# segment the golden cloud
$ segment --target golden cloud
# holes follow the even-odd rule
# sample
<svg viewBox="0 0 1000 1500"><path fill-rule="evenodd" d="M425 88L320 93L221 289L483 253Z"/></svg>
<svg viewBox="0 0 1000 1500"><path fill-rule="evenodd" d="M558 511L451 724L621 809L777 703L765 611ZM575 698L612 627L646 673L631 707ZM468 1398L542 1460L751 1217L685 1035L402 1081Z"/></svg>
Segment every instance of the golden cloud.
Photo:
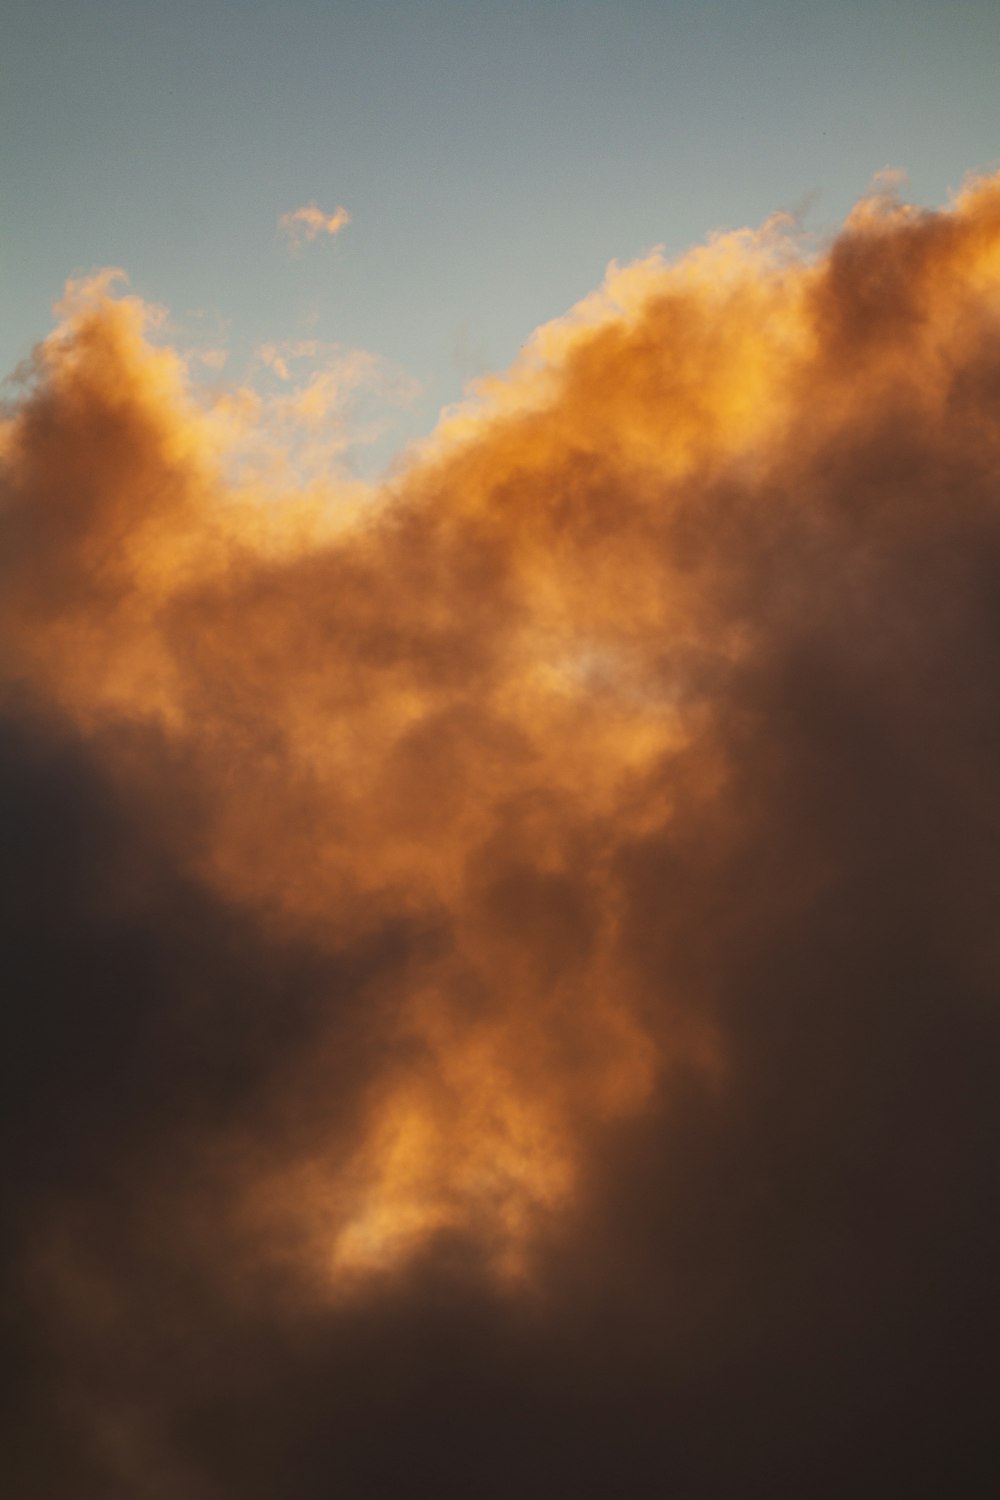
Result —
<svg viewBox="0 0 1000 1500"><path fill-rule="evenodd" d="M884 181L818 253L784 220L717 239L682 259L611 268L602 289L532 338L508 375L485 380L378 484L344 474L343 401L384 374L368 356L309 341L263 345L245 384L201 391L158 310L120 292L113 272L73 285L0 426L0 773L5 970L16 1034L0 1103L13 1121L9 1177L17 1211L18 1329L30 1326L17 1494L302 1495L408 1493L390 1467L397 1432L454 1494L477 1493L476 1469L448 1470L466 1416L499 1475L490 1493L520 1493L524 1452L507 1435L537 1423L564 1490L658 1494L668 1473L685 1493L739 1494L748 1473L778 1495L828 1467L845 1493L879 1429L890 1471L951 1493L926 1444L971 1453L993 1344L980 1338L995 1252L1000 536L1000 177L973 180L945 212L917 210Z"/></svg>
<svg viewBox="0 0 1000 1500"><path fill-rule="evenodd" d="M313 241L322 234L335 237L351 222L351 214L344 208L339 206L332 214L323 213L314 200L299 208L280 215L278 221L279 230L285 235L292 249L297 249Z"/></svg>
<svg viewBox="0 0 1000 1500"><path fill-rule="evenodd" d="M802 258L787 224L721 238L673 266L658 258L610 275L602 292L539 334L509 378L484 383L384 488L314 483L305 497L252 473L226 480L227 449L261 408L205 412L193 398L181 359L147 341L148 310L101 279L71 289L60 328L38 351L34 388L5 426L3 625L8 672L69 716L141 819L189 877L269 930L337 952L402 922L427 933L372 1005L386 1055L365 1086L352 1139L310 1140L307 1176L327 1187L296 1195L268 1175L258 1190L306 1220L311 1251L336 1279L398 1260L444 1229L477 1236L498 1273L523 1273L535 1229L571 1202L594 1130L646 1108L678 1067L719 1078L727 1050L711 1009L690 997L683 969L649 979L629 956L633 915L624 872L634 851L692 821L753 817L735 804L740 738L765 710L746 695L795 640L820 633L830 672L859 644L849 613L886 641L880 602L903 557L932 535L972 534L988 507L994 331L1000 303L1000 183L974 183L948 213L919 213L884 195L865 201L825 255ZM282 422L314 428L346 371L335 367L282 406ZM308 238L348 222L309 206L282 221ZM322 1090L323 1025L302 1090ZM941 503L926 473L960 474ZM281 379L295 349L261 354ZM306 1166L284 1161L277 1176L296 1185ZM137 754L135 732L160 748Z"/></svg>

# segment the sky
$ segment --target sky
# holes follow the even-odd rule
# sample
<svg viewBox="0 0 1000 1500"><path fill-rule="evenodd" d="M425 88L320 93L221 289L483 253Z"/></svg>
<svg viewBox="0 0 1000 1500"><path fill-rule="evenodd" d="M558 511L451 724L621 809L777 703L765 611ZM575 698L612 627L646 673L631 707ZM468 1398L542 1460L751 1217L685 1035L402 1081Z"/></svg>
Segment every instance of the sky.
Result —
<svg viewBox="0 0 1000 1500"><path fill-rule="evenodd" d="M905 170L914 200L935 205L997 159L995 77L1000 28L990 0L848 0L836 5L780 0L701 0L697 3L439 0L376 3L159 0L5 0L0 127L0 369L9 373L51 326L51 307L67 278L105 266L123 267L139 294L170 309L180 339L228 349L227 378L254 378L254 351L281 341L315 340L370 352L388 367L375 400L385 432L358 444L350 459L366 475L381 470L408 438L427 433L470 378L507 367L536 326L561 314L598 284L610 260L631 261L662 243L675 256L717 230L759 224L778 209L797 213L820 234L833 230L878 170ZM343 204L352 217L348 230L291 256L278 217L314 200L328 214Z"/></svg>
<svg viewBox="0 0 1000 1500"><path fill-rule="evenodd" d="M3 294L11 376L0 404L0 1162L5 1214L0 1490L20 1500L509 1500L764 1496L925 1500L995 1493L1000 1017L999 1009L1000 189L991 84L999 20L982 7L289 7L9 6L19 45L5 50Z"/></svg>

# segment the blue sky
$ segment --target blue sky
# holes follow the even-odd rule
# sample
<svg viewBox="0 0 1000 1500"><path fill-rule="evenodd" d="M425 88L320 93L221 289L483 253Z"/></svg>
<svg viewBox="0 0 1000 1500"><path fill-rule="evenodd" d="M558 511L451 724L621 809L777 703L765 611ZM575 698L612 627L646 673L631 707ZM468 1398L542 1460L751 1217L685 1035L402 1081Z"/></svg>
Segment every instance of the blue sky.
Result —
<svg viewBox="0 0 1000 1500"><path fill-rule="evenodd" d="M939 204L968 172L1000 161L1000 8L991 0L838 0L837 5L780 1L523 0L489 5L476 0L171 0L3 0L4 61L0 90L0 366L9 371L51 327L51 307L67 277L105 264L125 267L137 292L170 308L179 332L228 345L227 375L242 375L260 344L312 338L368 350L420 383L420 392L366 462L381 461L410 434L426 431L471 375L506 366L537 323L557 315L598 283L609 259L630 260L660 242L677 254L715 229L757 223L779 208L801 212L816 231L833 227L880 168L904 168L916 200ZM278 216L309 201L350 210L351 225L292 254L277 228Z"/></svg>

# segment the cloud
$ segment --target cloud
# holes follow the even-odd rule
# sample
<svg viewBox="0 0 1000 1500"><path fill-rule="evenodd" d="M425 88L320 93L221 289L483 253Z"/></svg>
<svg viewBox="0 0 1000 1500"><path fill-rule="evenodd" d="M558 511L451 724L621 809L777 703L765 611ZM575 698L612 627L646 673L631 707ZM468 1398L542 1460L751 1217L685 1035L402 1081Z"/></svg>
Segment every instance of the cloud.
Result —
<svg viewBox="0 0 1000 1500"><path fill-rule="evenodd" d="M7 1462L12 1492L165 1495L648 1495L981 1493L993 1443L989 1390L997 1235L998 741L1000 179L979 180L942 213L874 193L821 255L806 254L787 222L719 238L683 259L612 270L603 289L530 341L515 370L476 392L381 488L232 463L264 409L261 394L234 395L230 413L198 404L179 356L149 342L147 310L103 281L74 288L4 429L0 548L2 913L11 1038L1 1092L15 1233L10 1354L19 1389ZM316 350L272 345L259 356L281 392ZM312 419L308 382L266 441L289 444ZM331 364L314 401L358 372Z"/></svg>
<svg viewBox="0 0 1000 1500"><path fill-rule="evenodd" d="M241 382L211 393L210 419L218 430L228 481L238 488L255 487L259 496L281 489L305 499L311 488L325 494L335 487L342 503L351 484L356 451L380 439L390 429L392 412L410 404L419 392L419 384L396 366L367 352L315 338L266 342L256 349Z"/></svg>
<svg viewBox="0 0 1000 1500"><path fill-rule="evenodd" d="M339 207L330 215L321 211L314 200L304 206L281 215L278 221L279 228L288 240L290 247L294 250L324 234L334 237L351 222L351 215L345 208Z"/></svg>

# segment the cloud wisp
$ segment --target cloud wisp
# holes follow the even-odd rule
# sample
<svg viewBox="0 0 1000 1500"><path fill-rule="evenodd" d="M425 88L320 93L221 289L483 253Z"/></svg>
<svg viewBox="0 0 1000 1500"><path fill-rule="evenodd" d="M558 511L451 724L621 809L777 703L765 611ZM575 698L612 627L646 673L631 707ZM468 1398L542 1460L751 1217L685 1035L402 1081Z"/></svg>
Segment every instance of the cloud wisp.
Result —
<svg viewBox="0 0 1000 1500"><path fill-rule="evenodd" d="M806 255L785 223L719 238L685 258L612 269L602 290L531 340L514 371L486 382L380 487L232 464L253 419L199 406L180 356L149 341L148 310L101 280L74 288L1 432L0 601L5 958L12 1027L3 1097L16 1231L11 1349L20 1385L8 1462L14 1493L164 1496L651 1495L974 1493L992 1444L988 1389L1000 1108L997 1104L1000 653L1000 179L975 180L946 212L920 211L880 188L820 255ZM330 390L281 405L266 446L324 419ZM302 349L273 346L260 356L281 388ZM330 391L360 376L331 364Z"/></svg>
<svg viewBox="0 0 1000 1500"><path fill-rule="evenodd" d="M351 214L339 205L332 214L324 213L314 200L296 210L287 212L279 216L278 225L280 231L293 251L297 250L317 239L321 235L336 237L351 221Z"/></svg>

